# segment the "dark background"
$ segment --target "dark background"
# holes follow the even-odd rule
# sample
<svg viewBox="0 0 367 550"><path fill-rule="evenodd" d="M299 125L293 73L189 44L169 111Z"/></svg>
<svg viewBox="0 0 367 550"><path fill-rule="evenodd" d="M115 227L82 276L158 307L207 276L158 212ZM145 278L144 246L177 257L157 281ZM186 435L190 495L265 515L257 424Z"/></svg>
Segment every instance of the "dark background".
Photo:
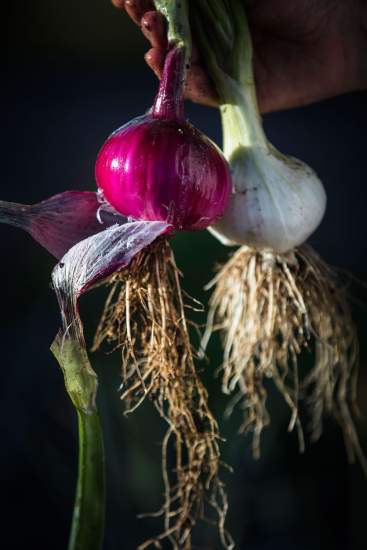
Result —
<svg viewBox="0 0 367 550"><path fill-rule="evenodd" d="M4 168L0 193L2 200L32 203L67 189L94 190L94 161L99 148L110 131L150 107L157 83L141 58L149 46L125 15L117 12L107 1L36 0L12 3L8 9L8 56L3 60L2 119L8 121L2 131L1 164ZM73 501L77 461L76 417L64 390L61 373L48 348L59 326L59 311L48 281L55 261L26 235L13 228L1 226L0 286L1 292L1 374L0 378L1 488L1 548L29 548L61 550L66 549ZM249 440L237 435L238 417L221 423L221 430L227 440L223 448L224 459L236 469L227 479L231 505L228 524L241 550L363 549L366 543L365 507L367 484L359 465L348 466L341 436L333 421L326 421L323 438L299 456L295 436L286 434L289 412L271 387L269 400L274 422L264 435L261 461L252 461ZM272 141L283 151L306 160L323 179L329 199L326 217L311 242L327 261L345 269L362 280L367 281L366 238L366 92L329 100L309 107L265 116L265 127ZM91 358L100 378L99 402L106 443L108 475L107 523L104 550L130 550L158 530L157 520L137 520L137 513L156 510L161 503L160 444L164 427L149 403L128 419L124 419L117 389L119 385L119 356L100 353ZM226 259L228 251L207 233L182 235L173 242L178 263L185 275L184 288L191 294L206 302L202 287L211 278L213 265ZM360 406L366 417L367 380L366 349L366 290L356 284L357 301L355 313L360 332L362 352L359 398ZM211 376L221 357L217 341L210 348L211 364L205 366L203 375L210 387L211 405L220 419L226 400L220 395L220 383ZM187 104L189 119L220 143L219 119L216 110ZM100 289L82 299L82 313L89 341L98 319L105 293ZM219 549L218 543L209 530L202 533L205 549ZM367 421L357 422L362 442L367 451Z"/></svg>

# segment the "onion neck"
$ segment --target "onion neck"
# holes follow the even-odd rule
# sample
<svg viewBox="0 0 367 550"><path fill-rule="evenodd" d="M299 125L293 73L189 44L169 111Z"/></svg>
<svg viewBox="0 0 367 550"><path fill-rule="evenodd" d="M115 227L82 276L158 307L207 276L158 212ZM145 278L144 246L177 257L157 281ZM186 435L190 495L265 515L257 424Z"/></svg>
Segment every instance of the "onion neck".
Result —
<svg viewBox="0 0 367 550"><path fill-rule="evenodd" d="M230 79L226 77L222 89L220 108L223 136L223 149L226 157L229 161L233 154L243 149L248 151L252 148L257 148L268 149L268 142L263 129L257 105L255 86L249 83L245 89Z"/></svg>
<svg viewBox="0 0 367 550"><path fill-rule="evenodd" d="M159 87L158 93L155 100L152 111L153 118L159 118L167 120L184 120L184 81L185 59L185 47L173 47L166 55L164 67Z"/></svg>
<svg viewBox="0 0 367 550"><path fill-rule="evenodd" d="M154 0L155 8L164 15L167 21L167 29L168 49L158 93L153 106L152 114L154 118L160 118L168 120L184 120L184 89L187 71L191 57L191 35L188 14L188 0Z"/></svg>

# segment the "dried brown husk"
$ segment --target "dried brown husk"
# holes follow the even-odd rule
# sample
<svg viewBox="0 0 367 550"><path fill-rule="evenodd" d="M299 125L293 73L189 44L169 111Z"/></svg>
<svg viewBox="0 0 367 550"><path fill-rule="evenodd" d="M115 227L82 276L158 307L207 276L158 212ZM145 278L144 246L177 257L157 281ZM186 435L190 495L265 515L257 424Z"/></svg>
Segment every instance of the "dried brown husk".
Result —
<svg viewBox="0 0 367 550"><path fill-rule="evenodd" d="M232 541L224 526L227 504L226 496L223 485L218 476L220 458L218 426L209 409L207 393L196 372L189 336L180 282L180 275L169 243L165 240L160 240L134 258L129 268L114 276L109 282L112 286L99 327L95 337L94 348L99 347L103 341L108 341L121 349L122 359L122 399L126 405L126 413L132 412L149 396L159 413L167 421L168 429L163 441L162 460L165 499L162 509L157 513L164 515L164 532L138 547L142 549L151 545L160 549L162 539L169 539L174 549L191 549L191 531L199 517L217 523L222 544L226 548L232 548ZM175 453L174 467L168 472L167 455L173 439ZM209 508L215 511L215 518L206 517Z"/></svg>
<svg viewBox="0 0 367 550"><path fill-rule="evenodd" d="M321 259L311 247L304 245L286 254L277 254L267 251L258 251L245 246L238 249L220 271L210 285L215 287L210 303L207 330L203 340L204 349L213 330L221 330L224 343L223 380L223 392L236 394L227 411L229 415L236 403L241 402L245 414L242 431L253 431L253 452L257 458L260 453L260 436L263 429L270 421L266 403L267 395L265 379L271 378L280 391L291 410L289 430L297 429L301 451L304 447L303 432L299 416L299 401L304 398L311 418L310 429L312 440L317 440L322 432L322 421L324 413L333 415L342 428L350 461L356 455L367 473L367 463L360 446L352 415L356 410L356 388L358 353L358 341L349 306L346 291L335 272ZM302 376L299 371L298 357L305 348L314 354L313 367Z"/></svg>

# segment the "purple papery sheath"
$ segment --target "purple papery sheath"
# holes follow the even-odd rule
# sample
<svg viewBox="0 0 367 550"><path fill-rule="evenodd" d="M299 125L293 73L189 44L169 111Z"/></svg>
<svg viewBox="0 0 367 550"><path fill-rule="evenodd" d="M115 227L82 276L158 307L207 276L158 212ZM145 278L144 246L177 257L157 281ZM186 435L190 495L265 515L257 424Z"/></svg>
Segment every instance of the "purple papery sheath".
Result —
<svg viewBox="0 0 367 550"><path fill-rule="evenodd" d="M128 265L135 256L143 249L149 245L158 237L168 232L172 229L169 224L159 221L138 221L113 226L76 244L63 256L52 272L52 281L60 306L65 333L71 332L71 336L75 338L84 346L84 341L82 327L79 316L77 303L79 296L95 284Z"/></svg>
<svg viewBox="0 0 367 550"><path fill-rule="evenodd" d="M25 205L0 201L0 223L6 223L26 230L33 238L59 260L72 246L90 236L100 232L114 224L124 224L127 219L115 211L110 206L100 202L97 193L93 192L67 191L33 205Z"/></svg>

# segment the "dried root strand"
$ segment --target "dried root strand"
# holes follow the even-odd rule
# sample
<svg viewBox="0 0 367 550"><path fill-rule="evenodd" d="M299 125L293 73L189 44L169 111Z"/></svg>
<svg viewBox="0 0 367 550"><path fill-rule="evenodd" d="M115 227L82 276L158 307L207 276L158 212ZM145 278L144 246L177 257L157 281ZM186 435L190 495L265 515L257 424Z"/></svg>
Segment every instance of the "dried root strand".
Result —
<svg viewBox="0 0 367 550"><path fill-rule="evenodd" d="M304 398L309 406L311 421L311 438L316 441L322 433L322 418L324 413L333 414L342 428L350 460L356 456L367 473L367 463L362 451L354 425L351 412L355 407L356 399L355 392L358 357L358 342L345 291L333 270L309 247L305 245L289 253L281 255L256 251L247 247L240 248L220 271L209 286L216 285L211 299L207 330L203 340L204 349L213 330L221 329L224 341L223 392L231 394L235 389L239 390L228 410L229 414L236 402L241 402L245 412L245 419L241 430L253 430L253 450L256 457L260 454L260 432L270 422L266 406L267 393L264 383L264 378L272 378L291 410L290 431L297 427L301 451L304 446L303 433L298 412L299 399ZM299 374L298 357L303 349L312 347L315 357L312 370L303 376Z"/></svg>
<svg viewBox="0 0 367 550"><path fill-rule="evenodd" d="M222 544L226 548L232 548L232 542L224 526L227 504L224 488L218 477L220 458L218 426L208 407L207 393L196 372L185 316L179 273L170 245L162 239L141 253L132 263L130 267L111 279L112 288L95 338L94 349L106 340L121 348L122 358L123 399L127 408L127 413L134 411L147 396L152 400L159 413L167 422L169 428L163 441L162 460L165 495L164 505L159 513L164 516L164 530L161 534L141 545L140 550L149 546L160 548L162 539L169 539L174 549L191 549L191 531L198 518L205 519L207 506L214 510ZM173 444L175 451L174 468L168 471L168 451Z"/></svg>

